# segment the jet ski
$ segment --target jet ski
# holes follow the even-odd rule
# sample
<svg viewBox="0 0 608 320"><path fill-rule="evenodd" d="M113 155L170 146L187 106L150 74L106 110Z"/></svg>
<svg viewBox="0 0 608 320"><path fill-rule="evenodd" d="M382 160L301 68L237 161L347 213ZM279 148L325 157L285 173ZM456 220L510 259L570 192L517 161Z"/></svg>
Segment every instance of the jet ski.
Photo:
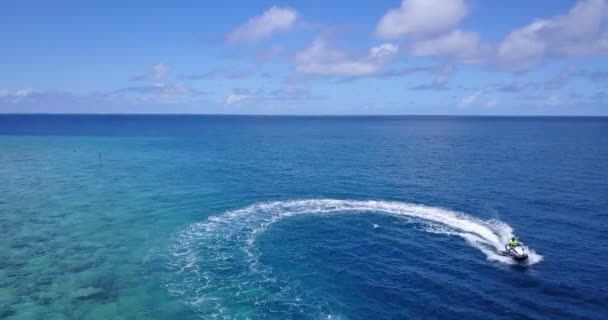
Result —
<svg viewBox="0 0 608 320"><path fill-rule="evenodd" d="M505 250L500 253L505 256L511 257L513 259L517 261L524 261L528 259L528 255L525 251L524 247L520 245L513 247L511 247L508 245L505 246Z"/></svg>

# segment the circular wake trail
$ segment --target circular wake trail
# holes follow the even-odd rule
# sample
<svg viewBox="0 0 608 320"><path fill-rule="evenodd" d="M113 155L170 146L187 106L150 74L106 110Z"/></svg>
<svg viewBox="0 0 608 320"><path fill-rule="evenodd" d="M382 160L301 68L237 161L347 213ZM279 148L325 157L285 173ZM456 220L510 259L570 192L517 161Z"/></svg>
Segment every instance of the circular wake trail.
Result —
<svg viewBox="0 0 608 320"><path fill-rule="evenodd" d="M167 285L171 293L182 297L206 316L223 317L245 317L271 311L277 303L296 314L318 317L330 315L319 298L309 296L295 284L276 278L269 268L259 263L259 254L255 245L256 238L275 222L298 215L362 214L367 213L384 214L402 218L406 221L423 225L426 231L437 234L461 236L471 246L483 252L489 260L505 263L514 263L511 259L498 254L513 235L512 227L498 220L484 220L451 210L401 202L318 199L261 203L210 217L207 221L193 224L177 235L170 264L171 271L178 274L178 279L172 278ZM530 265L542 261L542 256L527 248ZM225 307L230 305L230 311Z"/></svg>

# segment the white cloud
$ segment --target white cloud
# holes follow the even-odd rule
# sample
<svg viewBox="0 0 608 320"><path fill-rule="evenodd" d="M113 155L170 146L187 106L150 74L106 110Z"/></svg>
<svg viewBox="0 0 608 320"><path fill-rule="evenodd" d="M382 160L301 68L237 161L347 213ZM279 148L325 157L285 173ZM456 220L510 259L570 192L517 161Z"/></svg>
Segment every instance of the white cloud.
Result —
<svg viewBox="0 0 608 320"><path fill-rule="evenodd" d="M146 73L142 74L136 76L131 78L132 81L160 81L164 79L167 74L171 71L171 68L167 65L161 62L152 66Z"/></svg>
<svg viewBox="0 0 608 320"><path fill-rule="evenodd" d="M548 97L544 100L543 105L551 107L555 107L560 106L564 104L563 100L560 97L556 96L551 96L549 97Z"/></svg>
<svg viewBox="0 0 608 320"><path fill-rule="evenodd" d="M466 15L468 10L465 0L403 0L400 8L389 10L380 20L376 28L376 34L383 38L398 38L404 36L418 36L435 34L448 31L457 25L462 18Z"/></svg>
<svg viewBox="0 0 608 320"><path fill-rule="evenodd" d="M193 100L194 96L184 97L170 95L166 96L153 94L125 94L119 90L101 91L93 93L79 94L73 92L57 90L34 90L26 96L17 96L18 89L4 97L0 97L0 113L14 112L21 113L118 113L161 113L166 112L179 113L186 112L191 113L201 111L200 106L205 103L199 100Z"/></svg>
<svg viewBox="0 0 608 320"><path fill-rule="evenodd" d="M487 100L486 107L491 108L495 107L499 104L499 100L498 98L494 98L492 99L488 101Z"/></svg>
<svg viewBox="0 0 608 320"><path fill-rule="evenodd" d="M162 79L169 71L170 73L170 67L163 63L159 63L155 65L154 65L151 70L150 72L150 76L155 79L158 80Z"/></svg>
<svg viewBox="0 0 608 320"><path fill-rule="evenodd" d="M268 37L276 32L283 32L288 31L294 27L298 17L297 11L291 8L284 8L273 6L261 15L252 18L242 25L238 27L227 35L227 42L253 42Z"/></svg>
<svg viewBox="0 0 608 320"><path fill-rule="evenodd" d="M238 88L234 89L232 94L225 97L224 104L227 105L233 105L241 103L245 101L249 102L250 105L255 105L261 103L284 101L295 101L318 100L328 99L328 96L324 95L313 94L309 89L291 86L287 86L273 90L266 90L262 88L254 91L243 88Z"/></svg>
<svg viewBox="0 0 608 320"><path fill-rule="evenodd" d="M483 95L484 91L485 90L478 90L472 94L465 97L460 101L459 106L459 107L464 108L470 107L471 106L477 102L479 98Z"/></svg>
<svg viewBox="0 0 608 320"><path fill-rule="evenodd" d="M245 94L231 94L226 97L225 102L226 105L231 105L239 103L244 101L250 98L252 96Z"/></svg>
<svg viewBox="0 0 608 320"><path fill-rule="evenodd" d="M456 63L474 63L505 71L514 72L525 71L548 58L564 58L584 56L608 55L608 0L580 0L566 14L544 19L538 19L529 24L511 31L503 40L496 43L483 42L478 33L458 29L458 24L468 12L466 0L403 0L401 7L389 11L379 22L375 33L386 38L411 37L407 51L414 56L438 56L447 58Z"/></svg>
<svg viewBox="0 0 608 320"><path fill-rule="evenodd" d="M371 48L367 56L359 57L355 57L349 56L340 51L328 48L323 39L316 39L309 47L297 53L295 57L295 68L298 73L313 75L340 76L350 77L363 76L374 74L381 70L397 53L399 49L396 45L387 43Z"/></svg>
<svg viewBox="0 0 608 320"><path fill-rule="evenodd" d="M256 58L263 61L268 61L281 56L284 53L285 49L282 45L274 44L269 47L259 50L256 54Z"/></svg>
<svg viewBox="0 0 608 320"><path fill-rule="evenodd" d="M371 48L370 51L370 58L373 59L379 59L392 58L398 51L398 47L395 45L390 43L386 43L379 46Z"/></svg>
<svg viewBox="0 0 608 320"><path fill-rule="evenodd" d="M444 64L434 70L433 74L434 72L435 77L433 81L434 85L442 87L445 87L451 75L456 71L456 67L452 64Z"/></svg>
<svg viewBox="0 0 608 320"><path fill-rule="evenodd" d="M560 71L554 76L550 79L544 82L542 85L544 89L551 90L559 89L563 87L568 84L568 83L573 77L581 75L572 68L565 68Z"/></svg>
<svg viewBox="0 0 608 320"><path fill-rule="evenodd" d="M195 89L191 87L187 86L182 83L170 84L161 82L148 85L127 87L116 90L116 93L131 93L153 95L172 95L195 94L202 94L202 92Z"/></svg>
<svg viewBox="0 0 608 320"><path fill-rule="evenodd" d="M264 95L260 98L270 101L275 100L318 100L327 99L328 97L324 95L316 95L312 93L309 89L290 86L279 88L279 89L268 92L261 91L260 93Z"/></svg>
<svg viewBox="0 0 608 320"><path fill-rule="evenodd" d="M544 24L538 21L528 26L511 32L503 42L498 45L496 58L499 65L505 69L509 69L515 71L525 70L541 61L546 49L546 43L540 40L538 36L540 30L542 30Z"/></svg>
<svg viewBox="0 0 608 320"><path fill-rule="evenodd" d="M458 30L453 30L451 31L432 38L415 42L410 46L409 51L412 55L419 56L427 56L438 55L455 57L463 59L474 58L479 52L480 42L480 38L477 33Z"/></svg>
<svg viewBox="0 0 608 320"><path fill-rule="evenodd" d="M30 88L26 88L15 91L17 92L14 94L19 97L26 97L32 94L33 92L34 91Z"/></svg>
<svg viewBox="0 0 608 320"><path fill-rule="evenodd" d="M10 91L6 89L0 89L0 97L5 101L19 101L26 100L41 94L45 92L42 91L34 90L30 88L22 88L14 91Z"/></svg>
<svg viewBox="0 0 608 320"><path fill-rule="evenodd" d="M123 100L138 103L165 103L172 104L188 102L206 93L189 86L182 83L169 83L159 82L157 83L136 86L126 87L115 90L111 94Z"/></svg>
<svg viewBox="0 0 608 320"><path fill-rule="evenodd" d="M586 0L578 3L565 15L556 16L549 19L539 19L528 25L513 31L499 44L496 50L495 66L511 71L523 71L542 61L545 57L565 57L604 54L608 53L608 30L601 31L602 25L608 14L608 0Z"/></svg>

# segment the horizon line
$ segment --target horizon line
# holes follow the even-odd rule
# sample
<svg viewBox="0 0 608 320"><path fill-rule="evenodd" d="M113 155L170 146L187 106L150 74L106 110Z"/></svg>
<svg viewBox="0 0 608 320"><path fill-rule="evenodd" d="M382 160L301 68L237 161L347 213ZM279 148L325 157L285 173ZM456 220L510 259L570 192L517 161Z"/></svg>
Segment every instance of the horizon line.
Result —
<svg viewBox="0 0 608 320"><path fill-rule="evenodd" d="M528 118L536 117L557 118L561 117L580 118L589 118L608 117L608 114L604 115L551 115L536 114L526 115L520 115L498 114L494 115L474 114L467 115L449 114L237 114L215 113L53 113L31 113L27 112L21 113L0 113L0 116L33 116L37 115L58 116L213 116L236 117L505 117Z"/></svg>

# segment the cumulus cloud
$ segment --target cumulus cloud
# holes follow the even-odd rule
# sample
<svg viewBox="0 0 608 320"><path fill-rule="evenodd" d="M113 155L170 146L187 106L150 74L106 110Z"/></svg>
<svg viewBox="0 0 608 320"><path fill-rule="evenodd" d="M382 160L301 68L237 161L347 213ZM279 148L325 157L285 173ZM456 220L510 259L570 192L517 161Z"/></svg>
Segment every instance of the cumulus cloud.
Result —
<svg viewBox="0 0 608 320"><path fill-rule="evenodd" d="M1 89L0 92L0 99L3 99L4 102L13 102L18 101L35 95L39 92L29 88L22 88L16 90L12 92L6 89Z"/></svg>
<svg viewBox="0 0 608 320"><path fill-rule="evenodd" d="M485 90L479 90L469 95L464 97L459 103L459 107L463 108L467 108L475 104L478 100L483 94Z"/></svg>
<svg viewBox="0 0 608 320"><path fill-rule="evenodd" d="M486 107L491 108L495 107L499 105L499 99L497 98L493 98L486 102Z"/></svg>
<svg viewBox="0 0 608 320"><path fill-rule="evenodd" d="M321 100L329 98L324 95L317 95L312 93L309 89L292 86L288 86L269 91L267 90L261 89L254 91L246 89L234 89L233 93L227 96L224 102L227 105L231 105L240 103L246 101L266 102L271 101L292 101L315 100Z"/></svg>
<svg viewBox="0 0 608 320"><path fill-rule="evenodd" d="M158 80L163 78L170 70L170 67L164 64L164 63L160 63L153 66L151 71L150 74L153 78Z"/></svg>
<svg viewBox="0 0 608 320"><path fill-rule="evenodd" d="M405 36L420 36L436 34L447 31L455 27L468 12L467 3L463 0L403 0L401 4L400 8L389 10L380 20L376 28L376 33L379 37L393 39Z"/></svg>
<svg viewBox="0 0 608 320"><path fill-rule="evenodd" d="M525 94L540 93L543 91L556 91L568 86L570 82L576 79L583 79L597 84L608 80L608 71L600 69L594 70L582 70L568 67L560 70L553 76L546 80L536 81L530 81L523 83L514 82L503 84L498 84L495 89L496 90L504 93L515 94Z"/></svg>
<svg viewBox="0 0 608 320"><path fill-rule="evenodd" d="M231 105L235 104L240 103L251 98L251 96L247 94L240 94L235 93L228 95L225 99L225 104L227 105Z"/></svg>
<svg viewBox="0 0 608 320"><path fill-rule="evenodd" d="M457 24L470 12L466 0L403 0L400 8L391 10L383 16L376 28L376 34L381 37L390 38L408 37L410 41L407 50L412 56L441 56L455 62L466 63L480 63L490 50L489 45L483 44L478 33L459 29Z"/></svg>
<svg viewBox="0 0 608 320"><path fill-rule="evenodd" d="M104 93L105 95L116 96L120 96L122 100L127 100L135 102L150 103L175 103L189 101L193 98L206 93L184 83L168 79L167 74L171 72L171 68L167 65L163 63L158 63L153 66L144 74L132 78L130 80L144 82L140 85L123 87L113 91Z"/></svg>
<svg viewBox="0 0 608 320"><path fill-rule="evenodd" d="M89 112L123 112L115 108L128 106L150 110L161 105L168 105L184 107L191 105L205 93L184 83L167 81L163 79L170 69L164 64L160 63L152 67L143 77L147 81L140 85L124 87L119 89L85 94L80 94L63 90L35 90L31 88L23 88L12 91L0 89L0 112L47 112L55 110L75 110Z"/></svg>
<svg viewBox="0 0 608 320"><path fill-rule="evenodd" d="M458 58L461 60L474 59L480 51L480 38L477 33L458 30L454 30L437 36L412 43L409 48L409 52L415 56L446 56Z"/></svg>
<svg viewBox="0 0 608 320"><path fill-rule="evenodd" d="M122 88L106 94L109 95L120 98L120 100L130 101L137 104L144 103L169 104L188 103L205 94L204 92L181 83L155 83L150 85L135 86Z"/></svg>
<svg viewBox="0 0 608 320"><path fill-rule="evenodd" d="M59 96L63 96L66 95L58 91L45 91L35 90L31 88L21 88L13 91L5 89L0 89L0 112L4 112L7 110L2 110L2 108L6 108L6 106L13 106L20 105L24 103L29 103L33 101L38 101L42 102L45 98L51 100Z"/></svg>
<svg viewBox="0 0 608 320"><path fill-rule="evenodd" d="M378 73L397 53L399 49L395 44L387 43L371 48L366 56L350 56L340 51L329 48L323 39L316 39L309 47L297 53L295 57L295 69L298 73L310 75L338 76L349 77L365 76Z"/></svg>
<svg viewBox="0 0 608 320"><path fill-rule="evenodd" d="M412 56L439 56L458 63L472 63L508 72L519 72L526 71L548 58L562 58L604 55L608 54L608 30L606 22L608 17L608 0L580 0L566 14L543 19L538 19L527 25L515 29L509 33L499 42L483 42L478 33L459 29L459 23L469 11L465 0L403 0L400 8L391 10L382 17L376 29L377 35L386 38L408 37L410 41L407 50Z"/></svg>
<svg viewBox="0 0 608 320"><path fill-rule="evenodd" d="M555 107L560 106L564 104L564 102L560 97L556 96L550 96L546 98L543 103L544 106Z"/></svg>
<svg viewBox="0 0 608 320"><path fill-rule="evenodd" d="M271 91L266 93L261 93L265 96L264 99L269 100L321 100L329 98L324 95L313 94L309 89L290 86Z"/></svg>
<svg viewBox="0 0 608 320"><path fill-rule="evenodd" d="M576 4L567 14L553 17L549 19L539 19L526 26L517 29L508 34L505 39L498 44L494 63L497 67L510 71L524 71L537 64L547 57L565 57L604 54L608 53L608 30L601 28L608 14L608 0L585 0Z"/></svg>
<svg viewBox="0 0 608 320"><path fill-rule="evenodd" d="M401 77L418 73L428 72L433 70L433 67L406 67L389 69L385 70L373 75L376 78L384 79L389 78Z"/></svg>
<svg viewBox="0 0 608 320"><path fill-rule="evenodd" d="M435 77L433 81L434 81L434 83L442 85L446 85L448 80L452 74L456 71L456 68L454 64L443 64L435 69L433 73L434 73Z"/></svg>
<svg viewBox="0 0 608 320"><path fill-rule="evenodd" d="M410 88L410 90L420 90L443 91L449 89L447 85L449 79L454 72L455 72L456 68L454 64L443 64L431 71L434 75L434 80L430 83L417 85Z"/></svg>
<svg viewBox="0 0 608 320"><path fill-rule="evenodd" d="M140 81L144 80L159 81L164 79L167 74L171 71L171 68L167 65L161 62L161 63L156 64L149 69L146 73L142 74L136 76L131 78L132 81Z"/></svg>
<svg viewBox="0 0 608 320"><path fill-rule="evenodd" d="M19 97L26 97L30 95L34 92L31 88L25 88L16 91L15 95Z"/></svg>
<svg viewBox="0 0 608 320"><path fill-rule="evenodd" d="M398 47L396 45L389 43L385 43L381 45L376 47L372 47L370 50L369 58L373 60L380 60L389 59L393 57L398 51Z"/></svg>
<svg viewBox="0 0 608 320"><path fill-rule="evenodd" d="M177 113L186 112L191 113L200 111L200 105L209 105L193 99L193 95L173 94L163 95L135 92L111 91L82 94L59 90L32 90L28 95L17 95L18 90L12 92L7 90L6 95L0 97L0 113L55 113L59 112L82 113L154 113L173 112Z"/></svg>
<svg viewBox="0 0 608 320"><path fill-rule="evenodd" d="M565 68L559 72L553 77L545 82L544 83L543 85L544 89L551 90L559 89L565 86L575 74L574 70L571 68Z"/></svg>
<svg viewBox="0 0 608 320"><path fill-rule="evenodd" d="M274 33L279 32L283 32L291 30L295 25L298 19L298 15L297 11L291 8L284 8L273 6L262 14L262 15L251 18L245 23L235 29L227 35L226 40L233 43L244 42L252 42L269 37Z"/></svg>
<svg viewBox="0 0 608 320"><path fill-rule="evenodd" d="M214 78L223 77L229 79L242 79L254 76L256 75L256 71L251 69L235 69L227 68L225 69L213 69L205 72L186 74L182 74L178 75L178 79L189 80L197 80L210 79Z"/></svg>
<svg viewBox="0 0 608 320"><path fill-rule="evenodd" d="M117 93L135 93L139 94L162 95L175 95L192 94L196 95L204 93L203 92L181 83L172 84L162 83L156 83L151 85L135 86L122 88L115 91Z"/></svg>

